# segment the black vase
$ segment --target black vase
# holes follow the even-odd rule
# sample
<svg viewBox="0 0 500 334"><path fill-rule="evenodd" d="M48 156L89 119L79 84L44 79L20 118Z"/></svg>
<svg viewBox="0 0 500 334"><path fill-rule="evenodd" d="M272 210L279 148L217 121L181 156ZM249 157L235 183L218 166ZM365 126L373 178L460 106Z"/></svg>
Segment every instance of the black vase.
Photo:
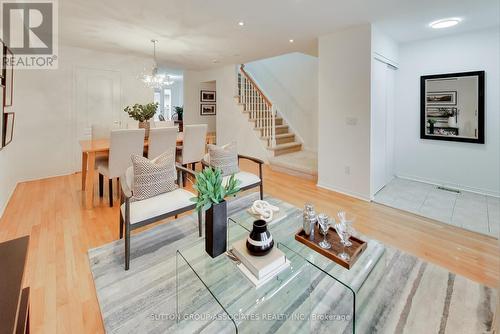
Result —
<svg viewBox="0 0 500 334"><path fill-rule="evenodd" d="M227 208L226 201L223 201L217 204L212 204L211 208L206 211L205 216L205 250L213 259L223 253L227 250Z"/></svg>
<svg viewBox="0 0 500 334"><path fill-rule="evenodd" d="M247 239L246 246L250 254L256 256L263 256L269 253L274 246L274 242L270 233L267 229L267 222L263 220L256 220L253 224L253 228L248 238Z"/></svg>

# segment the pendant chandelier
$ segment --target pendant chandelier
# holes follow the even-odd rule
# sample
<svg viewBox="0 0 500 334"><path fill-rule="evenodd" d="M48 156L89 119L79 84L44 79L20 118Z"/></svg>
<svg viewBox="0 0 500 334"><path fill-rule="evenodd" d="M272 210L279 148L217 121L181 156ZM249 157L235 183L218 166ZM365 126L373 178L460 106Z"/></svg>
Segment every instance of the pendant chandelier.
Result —
<svg viewBox="0 0 500 334"><path fill-rule="evenodd" d="M154 64L152 69L150 73L145 70L141 76L141 79L145 85L149 88L160 89L166 86L172 85L175 82L167 75L159 73L157 60L156 59L156 45L158 41L154 39L150 40L153 44L153 56Z"/></svg>

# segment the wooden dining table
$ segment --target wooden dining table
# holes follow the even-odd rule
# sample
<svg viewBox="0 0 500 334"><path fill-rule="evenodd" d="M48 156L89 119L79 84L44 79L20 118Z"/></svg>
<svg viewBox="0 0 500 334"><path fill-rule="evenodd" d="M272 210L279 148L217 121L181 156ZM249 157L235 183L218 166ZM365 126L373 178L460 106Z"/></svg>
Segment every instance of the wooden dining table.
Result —
<svg viewBox="0 0 500 334"><path fill-rule="evenodd" d="M82 152L82 191L84 192L85 202L85 206L89 209L93 207L94 199L94 189L95 167L96 158L102 156L104 157L109 155L110 145L110 139L94 139L92 140L81 140L80 144ZM177 146L181 146L183 142L183 132L179 132L177 138ZM144 142L144 148L147 149L148 145L148 141L147 138Z"/></svg>

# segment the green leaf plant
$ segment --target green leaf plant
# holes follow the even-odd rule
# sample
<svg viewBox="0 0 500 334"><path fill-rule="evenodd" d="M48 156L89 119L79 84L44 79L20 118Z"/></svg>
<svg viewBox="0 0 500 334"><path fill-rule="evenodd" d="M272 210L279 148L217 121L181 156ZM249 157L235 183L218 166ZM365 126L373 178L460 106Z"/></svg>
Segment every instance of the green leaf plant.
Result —
<svg viewBox="0 0 500 334"><path fill-rule="evenodd" d="M226 197L234 195L240 191L239 184L242 182L235 178L233 173L225 186L222 185L223 176L220 168L213 169L212 167L206 167L200 172L196 174L196 181L193 187L198 193L197 197L192 197L190 200L196 203L196 210L208 210L213 204L217 204L223 201Z"/></svg>
<svg viewBox="0 0 500 334"><path fill-rule="evenodd" d="M152 118L155 114L159 104L157 103L149 103L144 105L138 104L133 104L135 105L125 107L124 110L133 119L140 122L144 122Z"/></svg>

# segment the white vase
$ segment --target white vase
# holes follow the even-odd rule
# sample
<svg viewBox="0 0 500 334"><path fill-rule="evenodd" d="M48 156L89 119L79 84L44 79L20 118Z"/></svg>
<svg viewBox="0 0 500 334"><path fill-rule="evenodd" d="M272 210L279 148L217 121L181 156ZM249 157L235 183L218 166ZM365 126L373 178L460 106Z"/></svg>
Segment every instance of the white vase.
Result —
<svg viewBox="0 0 500 334"><path fill-rule="evenodd" d="M448 126L451 127L457 127L457 124L455 116L452 116L448 118Z"/></svg>

